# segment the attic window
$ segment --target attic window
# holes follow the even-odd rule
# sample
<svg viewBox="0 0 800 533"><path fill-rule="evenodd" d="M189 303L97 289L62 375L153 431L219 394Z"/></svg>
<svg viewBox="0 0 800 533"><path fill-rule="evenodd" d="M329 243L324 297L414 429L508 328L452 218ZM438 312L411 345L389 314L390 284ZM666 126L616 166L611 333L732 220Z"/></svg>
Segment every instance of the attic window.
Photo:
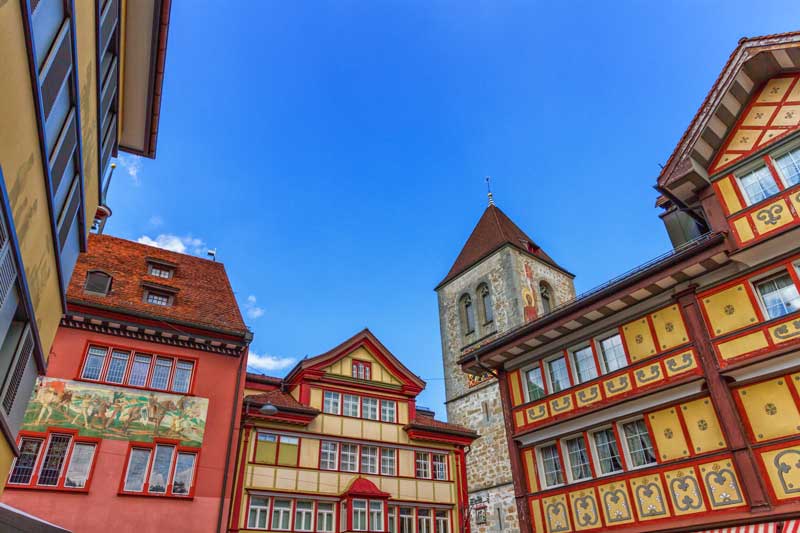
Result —
<svg viewBox="0 0 800 533"><path fill-rule="evenodd" d="M362 361L352 361L352 377L355 378L365 380L371 380L371 363Z"/></svg>
<svg viewBox="0 0 800 533"><path fill-rule="evenodd" d="M170 279L173 274L173 269L160 265L150 263L148 266L148 274L157 277L165 279Z"/></svg>
<svg viewBox="0 0 800 533"><path fill-rule="evenodd" d="M87 273L84 291L91 294L106 296L110 290L110 286L112 280L111 276L103 272L97 271L92 271Z"/></svg>
<svg viewBox="0 0 800 533"><path fill-rule="evenodd" d="M171 306L173 302L173 295L167 293L149 289L145 291L144 301L150 304L162 306Z"/></svg>

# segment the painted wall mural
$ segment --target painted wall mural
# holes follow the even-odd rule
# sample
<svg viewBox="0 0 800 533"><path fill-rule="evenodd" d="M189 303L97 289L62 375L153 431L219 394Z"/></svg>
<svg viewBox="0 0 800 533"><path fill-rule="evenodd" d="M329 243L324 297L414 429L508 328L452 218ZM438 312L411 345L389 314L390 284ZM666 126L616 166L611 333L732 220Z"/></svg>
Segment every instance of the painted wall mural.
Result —
<svg viewBox="0 0 800 533"><path fill-rule="evenodd" d="M197 447L202 445L209 399L126 388L54 378L40 377L26 411L22 429L28 431L43 432L49 427L77 429L82 436L98 437L108 439L149 442L155 437L180 440L182 445Z"/></svg>

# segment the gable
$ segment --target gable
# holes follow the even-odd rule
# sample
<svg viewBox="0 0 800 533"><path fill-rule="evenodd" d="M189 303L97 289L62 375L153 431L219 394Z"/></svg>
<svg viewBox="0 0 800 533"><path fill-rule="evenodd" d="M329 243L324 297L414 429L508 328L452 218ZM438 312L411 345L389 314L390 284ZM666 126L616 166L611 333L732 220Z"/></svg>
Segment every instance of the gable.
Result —
<svg viewBox="0 0 800 533"><path fill-rule="evenodd" d="M768 80L761 89L751 100L745 109L709 168L709 174L715 174L726 167L794 131L800 129L800 73L778 75Z"/></svg>
<svg viewBox="0 0 800 533"><path fill-rule="evenodd" d="M401 380L386 366L377 358L364 346L358 346L356 349L343 356L332 364L324 368L325 372L330 374L347 377L352 377L352 365L354 361L370 363L371 371L371 380L386 384L397 385L402 385Z"/></svg>

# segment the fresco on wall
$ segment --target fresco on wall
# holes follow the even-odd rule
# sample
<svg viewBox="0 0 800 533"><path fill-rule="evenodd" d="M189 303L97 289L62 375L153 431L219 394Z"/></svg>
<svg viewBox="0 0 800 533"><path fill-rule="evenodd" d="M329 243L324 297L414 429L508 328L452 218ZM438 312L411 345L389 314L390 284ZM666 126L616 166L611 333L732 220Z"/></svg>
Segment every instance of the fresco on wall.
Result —
<svg viewBox="0 0 800 533"><path fill-rule="evenodd" d="M119 440L150 442L154 437L179 440L183 446L198 447L202 445L209 399L144 390L140 390L54 378L40 377L25 413L22 430L42 432L49 427L58 427L78 430L80 435Z"/></svg>

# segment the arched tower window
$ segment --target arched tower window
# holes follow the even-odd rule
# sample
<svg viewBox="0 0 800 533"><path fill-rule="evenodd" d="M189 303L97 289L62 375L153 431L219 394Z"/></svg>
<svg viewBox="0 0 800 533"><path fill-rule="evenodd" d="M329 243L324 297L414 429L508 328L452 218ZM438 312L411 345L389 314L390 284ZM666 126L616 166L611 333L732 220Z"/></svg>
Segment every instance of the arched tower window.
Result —
<svg viewBox="0 0 800 533"><path fill-rule="evenodd" d="M484 325L493 322L493 306L491 294L487 284L483 283L478 288L477 293L480 299L481 305L481 312Z"/></svg>
<svg viewBox="0 0 800 533"><path fill-rule="evenodd" d="M460 309L462 325L464 330L464 335L469 334L475 331L475 312L472 300L469 294L464 294L460 299Z"/></svg>
<svg viewBox="0 0 800 533"><path fill-rule="evenodd" d="M551 287L545 282L543 280L539 285L539 291L542 303L543 313L546 314L550 312L554 306L554 301Z"/></svg>

